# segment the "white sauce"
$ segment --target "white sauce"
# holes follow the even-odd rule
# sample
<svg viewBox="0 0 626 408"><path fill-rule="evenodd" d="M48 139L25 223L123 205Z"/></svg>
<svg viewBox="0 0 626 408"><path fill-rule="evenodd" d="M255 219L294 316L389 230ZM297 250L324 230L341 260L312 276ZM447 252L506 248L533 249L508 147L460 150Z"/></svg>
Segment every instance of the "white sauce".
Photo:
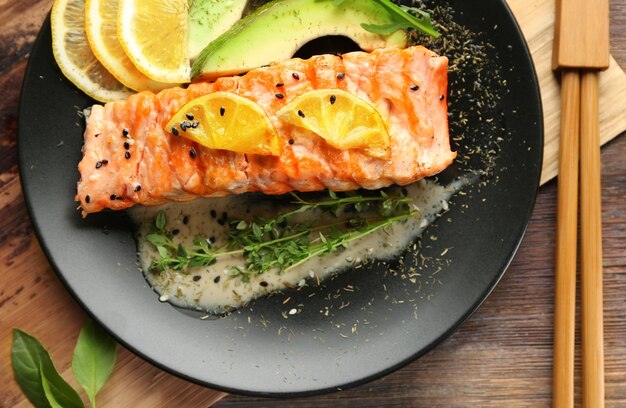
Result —
<svg viewBox="0 0 626 408"><path fill-rule="evenodd" d="M259 200L259 196L235 195L222 198L199 199L186 203L173 203L157 207L137 207L130 212L139 227L139 260L147 280L163 301L167 301L177 306L214 313L219 313L235 309L258 297L286 288L318 283L333 273L369 259L384 259L393 257L403 250L441 213L448 209L448 199L466 184L466 180L457 181L447 186L442 186L430 180L422 180L405 188L421 213L405 222L394 223L389 229L377 231L350 243L347 249L312 259L281 274L270 272L252 276L249 282L243 282L239 276L229 276L228 271L235 266L244 266L242 256L222 257L212 266L191 268L183 273L170 270L158 273L148 272L149 266L157 254L153 246L146 241L145 237L150 231L152 222L161 209L167 213L167 230L180 230L173 239L187 247L192 245L195 236L215 239L215 248L226 242L225 227L218 222L226 212L228 219L251 219L255 216L274 217L277 213L278 201L270 199ZM324 218L332 220L331 216L316 211L307 216L316 224L325 222Z"/></svg>

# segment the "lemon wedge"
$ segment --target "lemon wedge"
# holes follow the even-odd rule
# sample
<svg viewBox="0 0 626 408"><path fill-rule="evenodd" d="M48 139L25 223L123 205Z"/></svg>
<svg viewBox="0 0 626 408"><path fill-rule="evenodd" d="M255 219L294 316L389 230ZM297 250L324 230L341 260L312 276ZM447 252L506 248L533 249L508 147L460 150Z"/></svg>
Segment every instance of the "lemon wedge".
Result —
<svg viewBox="0 0 626 408"><path fill-rule="evenodd" d="M187 37L188 27L188 0L119 0L119 6L117 24L119 40L126 54L139 71L155 81L169 83L179 83L190 82L190 65L188 55Z"/></svg>
<svg viewBox="0 0 626 408"><path fill-rule="evenodd" d="M127 87L137 91L149 90L157 91L176 85L172 84L154 81L139 71L127 56L119 40L117 33L117 23L119 0L85 0L85 30L89 44L96 57L108 71Z"/></svg>
<svg viewBox="0 0 626 408"><path fill-rule="evenodd" d="M244 97L228 92L215 92L192 100L186 104L173 116L165 127L165 131L175 136L185 137L209 148L227 150L247 154L272 155L276 156L282 153L282 144L267 114L254 102Z"/></svg>
<svg viewBox="0 0 626 408"><path fill-rule="evenodd" d="M133 92L117 80L98 60L90 48L85 32L85 7L84 0L54 0L51 13L52 41L53 55L62 72L72 83L89 96L101 102L105 102L129 97Z"/></svg>
<svg viewBox="0 0 626 408"><path fill-rule="evenodd" d="M297 97L285 105L277 114L278 118L293 125L309 130L326 140L332 147L342 150L353 149L361 149L367 155L378 158L388 158L390 153L389 147L390 143L389 135L382 117L374 107L364 100L348 92L337 89L326 89L307 92Z"/></svg>

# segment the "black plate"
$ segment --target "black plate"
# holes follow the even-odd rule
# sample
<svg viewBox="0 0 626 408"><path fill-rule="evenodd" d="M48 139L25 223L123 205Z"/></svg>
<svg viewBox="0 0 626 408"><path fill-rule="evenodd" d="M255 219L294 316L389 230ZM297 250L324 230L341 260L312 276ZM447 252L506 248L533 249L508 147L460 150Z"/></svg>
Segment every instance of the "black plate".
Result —
<svg viewBox="0 0 626 408"><path fill-rule="evenodd" d="M290 294L292 300L284 305L287 294L259 300L245 308L219 320L203 320L160 302L136 267L136 247L128 217L123 213L101 213L82 219L73 201L84 125L77 112L94 103L63 78L52 57L49 20L45 22L33 49L23 86L19 126L19 153L21 177L28 207L42 247L62 281L91 315L107 328L120 342L149 361L177 375L217 389L251 395L307 395L357 385L383 375L419 357L451 334L483 301L502 276L519 245L531 213L539 180L543 141L540 97L531 59L517 24L503 0L454 1L455 19L493 44L490 58L500 63L498 82L486 74L481 88L472 89L457 98L451 86L452 137L465 130L466 140L453 145L464 156L478 149L498 151L490 156L475 155L466 165L454 164L442 177L449 179L471 166L478 170L494 165L495 171L488 173L464 195L455 196L448 213L429 228L420 244L426 261L407 253L403 265L399 263L349 271L321 286ZM473 95L489 88L501 99L492 108L477 115ZM455 119L465 109L474 109L468 123L462 126ZM411 264L415 262L421 275L412 280L405 275ZM285 318L283 314L300 303L301 313Z"/></svg>

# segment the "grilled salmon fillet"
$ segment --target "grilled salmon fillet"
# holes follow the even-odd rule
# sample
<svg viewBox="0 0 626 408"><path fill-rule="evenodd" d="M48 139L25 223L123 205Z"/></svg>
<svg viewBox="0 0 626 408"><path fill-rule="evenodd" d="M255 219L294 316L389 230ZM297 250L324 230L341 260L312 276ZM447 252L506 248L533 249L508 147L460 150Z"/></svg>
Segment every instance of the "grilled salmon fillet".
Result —
<svg viewBox="0 0 626 408"><path fill-rule="evenodd" d="M451 163L456 154L450 150L447 117L447 59L421 46L406 49L380 49L370 53L354 52L341 55L320 55L307 60L293 59L253 70L243 76L225 77L212 82L191 84L186 88L171 88L158 93L142 92L123 100L92 106L84 135L83 157L78 166L80 177L75 198L85 214L108 209L121 210L137 204L154 205L170 201L186 201L199 197L211 197L250 192L281 194L291 191L313 191L327 188L338 192L359 188L376 189L394 184L405 185L440 172ZM284 145L281 156L249 155L207 148L183 137L175 137L163 129L170 118L185 104L195 98L216 91L232 92L256 102L269 116ZM329 88L342 89L362 98L376 108L386 123L390 137L390 158L372 158L359 149L337 150L317 135L279 120L275 113L292 99L308 91ZM283 94L283 98L276 98L277 91Z"/></svg>

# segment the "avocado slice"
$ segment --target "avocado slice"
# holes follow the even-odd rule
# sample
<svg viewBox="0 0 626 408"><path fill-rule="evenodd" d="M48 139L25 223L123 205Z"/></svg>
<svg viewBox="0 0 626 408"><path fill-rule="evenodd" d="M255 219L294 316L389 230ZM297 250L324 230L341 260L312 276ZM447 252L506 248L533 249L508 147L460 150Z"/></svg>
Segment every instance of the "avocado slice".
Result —
<svg viewBox="0 0 626 408"><path fill-rule="evenodd" d="M230 29L206 47L192 65L192 79L212 79L221 76L238 74L274 61L289 59L303 45L313 39L328 35L342 35L348 37L358 44L361 49L368 51L384 47L406 47L407 37L405 30L399 29L387 34L374 33L364 29L361 24L369 24L377 26L390 26L396 22L386 7L377 1L363 0L344 0L340 2L333 0L275 0L259 8L238 22Z"/></svg>
<svg viewBox="0 0 626 408"><path fill-rule="evenodd" d="M248 0L189 0L189 8L188 21L189 25L188 38L188 48L189 58L193 61L207 45L233 26L241 17Z"/></svg>

